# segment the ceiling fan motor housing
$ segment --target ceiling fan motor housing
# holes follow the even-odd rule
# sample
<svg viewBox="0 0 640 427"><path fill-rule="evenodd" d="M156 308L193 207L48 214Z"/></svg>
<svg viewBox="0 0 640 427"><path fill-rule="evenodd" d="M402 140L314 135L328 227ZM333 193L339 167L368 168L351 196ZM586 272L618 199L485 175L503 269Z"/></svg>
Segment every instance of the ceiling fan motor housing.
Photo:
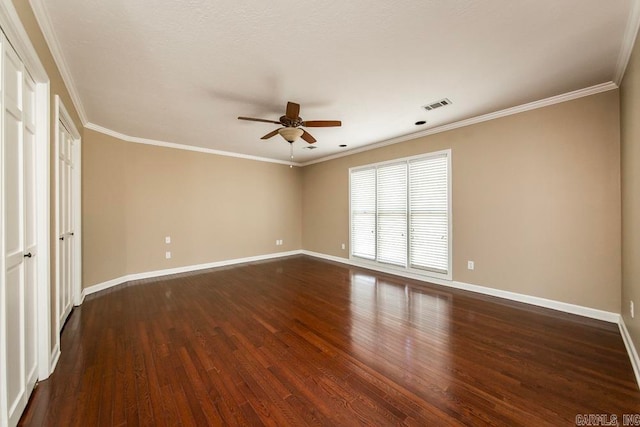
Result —
<svg viewBox="0 0 640 427"><path fill-rule="evenodd" d="M302 119L299 117L295 118L297 119L292 119L286 116L281 116L280 119L281 124L287 127L297 127L302 125Z"/></svg>

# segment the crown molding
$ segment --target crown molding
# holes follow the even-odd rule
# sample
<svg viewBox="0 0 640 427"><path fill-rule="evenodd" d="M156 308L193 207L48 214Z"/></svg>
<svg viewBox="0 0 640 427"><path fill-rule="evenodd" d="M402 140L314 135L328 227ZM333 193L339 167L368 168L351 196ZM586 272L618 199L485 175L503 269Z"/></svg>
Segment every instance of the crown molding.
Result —
<svg viewBox="0 0 640 427"><path fill-rule="evenodd" d="M74 106L83 125L88 123L87 116L78 93L71 73L62 53L62 50L53 30L53 27L45 6L42 0L29 0L32 9L42 33L57 66Z"/></svg>
<svg viewBox="0 0 640 427"><path fill-rule="evenodd" d="M613 82L608 82L600 84L544 99L486 114L443 125L421 131L382 141L362 147L340 153L301 163L302 167L335 159L380 148L399 143L463 127L532 110L553 105L612 90L617 89L618 85Z"/></svg>
<svg viewBox="0 0 640 427"><path fill-rule="evenodd" d="M55 34L48 14L42 0L29 0L35 16L70 95L75 108L84 126L89 129L127 141L131 142L212 154L301 167L323 162L419 138L499 118L588 96L618 88L622 80L631 55L640 26L640 0L633 0L630 14L627 23L613 81L604 83L521 105L443 125L371 144L358 148L323 157L305 162L293 162L236 153L125 135L119 132L89 122L72 77ZM3 4L8 0L2 0Z"/></svg>
<svg viewBox="0 0 640 427"><path fill-rule="evenodd" d="M125 141L163 147L193 151L224 156L241 158L259 161L302 167L376 149L419 138L503 117L557 104L616 89L619 87L613 81L600 84L552 97L467 119L386 140L355 149L300 163L242 154L176 143L131 136L100 126L90 122L85 124L85 128L93 130Z"/></svg>
<svg viewBox="0 0 640 427"><path fill-rule="evenodd" d="M156 146L197 152L222 156L239 158L264 162L281 164L291 166L300 166L299 163L292 162L256 156L218 150L195 146L138 137L126 135L110 129L89 122L84 125L86 129L91 130L129 142Z"/></svg>
<svg viewBox="0 0 640 427"><path fill-rule="evenodd" d="M623 78L634 47L640 26L640 0L632 0L632 4L624 34L620 51L616 66L614 81L618 86L622 83Z"/></svg>

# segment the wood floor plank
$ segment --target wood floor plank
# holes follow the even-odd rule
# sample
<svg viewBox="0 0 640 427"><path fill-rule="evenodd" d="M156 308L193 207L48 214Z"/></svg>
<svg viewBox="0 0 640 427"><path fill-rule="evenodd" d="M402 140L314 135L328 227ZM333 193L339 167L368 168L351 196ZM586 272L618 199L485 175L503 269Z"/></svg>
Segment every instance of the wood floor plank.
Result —
<svg viewBox="0 0 640 427"><path fill-rule="evenodd" d="M617 415L640 413L640 393L617 325L492 297L479 295L303 256L293 257L132 282L92 295L72 313L62 333L62 354L55 372L37 386L19 425L23 426L148 425L315 425L547 425L574 424L576 415L593 413Z"/></svg>

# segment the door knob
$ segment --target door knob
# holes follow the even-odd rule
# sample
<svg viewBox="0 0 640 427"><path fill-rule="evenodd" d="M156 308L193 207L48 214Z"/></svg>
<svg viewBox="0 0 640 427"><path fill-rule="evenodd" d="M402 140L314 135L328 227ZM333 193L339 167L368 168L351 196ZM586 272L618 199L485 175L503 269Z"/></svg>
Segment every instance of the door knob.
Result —
<svg viewBox="0 0 640 427"><path fill-rule="evenodd" d="M64 236L60 236L59 239L59 240L63 241L64 240Z"/></svg>
<svg viewBox="0 0 640 427"><path fill-rule="evenodd" d="M25 259L26 258L31 258L33 256L31 252L30 252L26 254L24 254Z"/></svg>

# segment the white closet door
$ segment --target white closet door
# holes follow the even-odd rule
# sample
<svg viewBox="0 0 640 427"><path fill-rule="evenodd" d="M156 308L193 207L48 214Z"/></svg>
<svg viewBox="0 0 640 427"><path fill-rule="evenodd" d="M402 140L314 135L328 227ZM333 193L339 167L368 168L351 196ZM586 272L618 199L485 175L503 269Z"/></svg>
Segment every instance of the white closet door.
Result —
<svg viewBox="0 0 640 427"><path fill-rule="evenodd" d="M74 241L75 237L73 211L73 175L75 147L73 138L62 122L59 123L58 148L58 175L59 185L58 198L59 208L58 225L60 233L59 238L59 254L60 258L59 271L60 288L59 303L60 323L61 328L73 307L74 273Z"/></svg>
<svg viewBox="0 0 640 427"><path fill-rule="evenodd" d="M2 304L5 346L4 355L6 378L5 398L9 425L17 424L35 384L37 376L36 367L36 305L35 278L37 255L35 217L35 187L34 92L34 84L26 74L22 62L8 43L4 42L2 48L2 124L3 166L4 246L5 250L4 269L5 286Z"/></svg>
<svg viewBox="0 0 640 427"><path fill-rule="evenodd" d="M25 222L24 226L25 248L25 281L25 365L28 390L32 390L37 378L37 304L37 277L36 266L39 259L37 255L36 186L36 95L35 83L25 71L23 90L23 116L24 174L24 190Z"/></svg>

